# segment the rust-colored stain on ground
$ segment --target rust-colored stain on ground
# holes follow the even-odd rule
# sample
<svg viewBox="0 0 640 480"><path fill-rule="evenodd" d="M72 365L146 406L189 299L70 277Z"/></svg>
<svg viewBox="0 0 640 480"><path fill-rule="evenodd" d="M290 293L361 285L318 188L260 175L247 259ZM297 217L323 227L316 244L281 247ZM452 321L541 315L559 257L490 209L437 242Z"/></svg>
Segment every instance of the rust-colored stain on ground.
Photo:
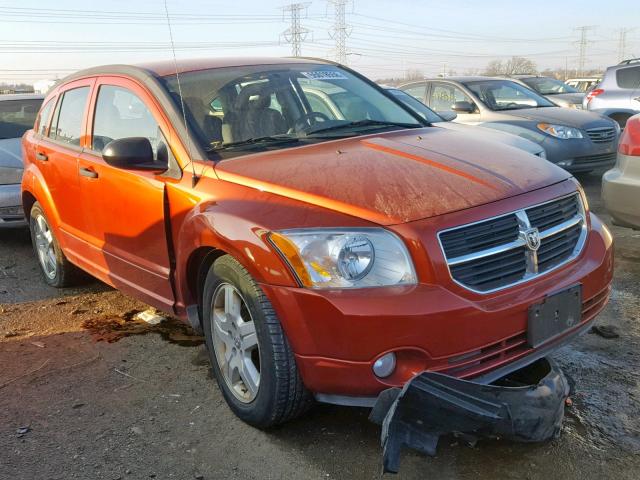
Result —
<svg viewBox="0 0 640 480"><path fill-rule="evenodd" d="M140 310L130 310L120 315L111 315L86 319L82 323L82 328L90 332L95 341L102 341L110 343L116 342L123 338L135 335L145 335L151 333L160 334L166 341L183 346L196 346L204 343L204 338L196 333L191 327L173 318L167 318L159 324L153 325L136 318Z"/></svg>

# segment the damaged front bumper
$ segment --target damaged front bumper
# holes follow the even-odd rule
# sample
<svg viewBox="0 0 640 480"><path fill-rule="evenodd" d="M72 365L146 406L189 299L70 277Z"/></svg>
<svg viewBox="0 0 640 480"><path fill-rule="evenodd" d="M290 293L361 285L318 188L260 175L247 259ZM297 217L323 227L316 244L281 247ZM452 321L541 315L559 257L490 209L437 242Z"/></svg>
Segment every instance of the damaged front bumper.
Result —
<svg viewBox="0 0 640 480"><path fill-rule="evenodd" d="M543 358L488 385L460 379L437 373L425 371L417 375L400 389L394 388L385 391L379 396L370 416L371 421L382 425L383 468L385 472L398 472L402 446L410 447L430 456L435 456L439 436L455 433L473 437L503 438L523 442L538 442L554 438L559 434L564 415L564 403L569 394L569 383L560 369L547 359Z"/></svg>

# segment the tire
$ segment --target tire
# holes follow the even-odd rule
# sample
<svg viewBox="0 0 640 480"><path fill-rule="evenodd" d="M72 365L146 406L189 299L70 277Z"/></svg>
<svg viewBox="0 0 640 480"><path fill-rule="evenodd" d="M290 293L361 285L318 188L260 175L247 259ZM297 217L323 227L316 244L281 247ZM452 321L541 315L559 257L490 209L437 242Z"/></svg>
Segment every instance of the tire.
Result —
<svg viewBox="0 0 640 480"><path fill-rule="evenodd" d="M67 287L74 284L77 280L80 272L77 267L70 263L64 255L53 230L50 228L49 223L39 202L35 202L30 212L29 224L33 248L43 277L46 283L53 287L60 288Z"/></svg>
<svg viewBox="0 0 640 480"><path fill-rule="evenodd" d="M208 272L203 290L202 307L205 340L214 375L228 405L239 418L256 428L265 429L292 420L306 411L313 402L311 394L305 387L299 374L293 353L274 310L261 288L239 262L229 255L224 255L215 261ZM257 384L257 391L250 389L251 384ZM256 340L257 346L246 347ZM252 322L255 338L251 335L252 327ZM255 382L256 370L259 381ZM238 348L228 348L230 344Z"/></svg>

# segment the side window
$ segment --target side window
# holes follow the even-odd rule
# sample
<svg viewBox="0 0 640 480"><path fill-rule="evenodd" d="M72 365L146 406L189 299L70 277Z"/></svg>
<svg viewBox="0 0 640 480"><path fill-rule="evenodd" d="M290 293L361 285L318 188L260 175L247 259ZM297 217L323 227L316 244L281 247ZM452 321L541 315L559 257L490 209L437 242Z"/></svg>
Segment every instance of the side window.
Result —
<svg viewBox="0 0 640 480"><path fill-rule="evenodd" d="M618 87L628 89L635 89L640 88L640 67L632 67L628 68L619 69L616 73L616 78Z"/></svg>
<svg viewBox="0 0 640 480"><path fill-rule="evenodd" d="M467 101L473 104L474 103L469 96L468 96L458 88L449 84L435 83L432 87L430 97L430 105L433 110L438 111L451 111L454 103L458 101Z"/></svg>
<svg viewBox="0 0 640 480"><path fill-rule="evenodd" d="M92 149L101 153L105 146L113 140L130 137L143 137L148 138L153 148L155 160L164 163L168 162L168 148L167 143L158 125L150 111L140 98L131 91L121 87L106 85L102 85L99 89L93 123Z"/></svg>
<svg viewBox="0 0 640 480"><path fill-rule="evenodd" d="M37 131L40 135L47 136L49 127L49 121L52 109L55 104L56 96L48 101L40 111L38 115L36 123L37 127Z"/></svg>
<svg viewBox="0 0 640 480"><path fill-rule="evenodd" d="M421 102L424 101L425 96L426 84L419 84L421 85L417 85L402 89L405 91L405 92L417 99L421 101Z"/></svg>
<svg viewBox="0 0 640 480"><path fill-rule="evenodd" d="M52 139L79 146L85 108L89 92L89 87L81 87L65 91L54 116L55 127L52 123L49 135Z"/></svg>

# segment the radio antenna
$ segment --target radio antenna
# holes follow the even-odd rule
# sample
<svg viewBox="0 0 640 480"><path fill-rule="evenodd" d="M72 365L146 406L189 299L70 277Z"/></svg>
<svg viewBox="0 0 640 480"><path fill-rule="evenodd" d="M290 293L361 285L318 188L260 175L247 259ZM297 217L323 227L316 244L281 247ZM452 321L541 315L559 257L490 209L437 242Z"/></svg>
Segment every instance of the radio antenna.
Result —
<svg viewBox="0 0 640 480"><path fill-rule="evenodd" d="M191 146L191 140L187 122L186 113L180 79L179 69L178 68L174 41L173 36L172 29L168 7L167 0L164 0L164 5L166 17L170 40L178 90L178 94L180 99L180 104L187 141L187 151L189 155L189 159L191 164L192 176L192 187L195 187L199 179L195 171L195 167L192 155Z"/></svg>

